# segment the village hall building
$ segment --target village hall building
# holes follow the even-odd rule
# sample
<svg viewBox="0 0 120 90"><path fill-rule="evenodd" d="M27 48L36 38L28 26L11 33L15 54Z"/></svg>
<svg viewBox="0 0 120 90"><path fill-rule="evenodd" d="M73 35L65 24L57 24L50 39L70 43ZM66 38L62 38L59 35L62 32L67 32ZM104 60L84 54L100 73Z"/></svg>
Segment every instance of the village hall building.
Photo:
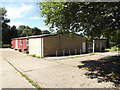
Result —
<svg viewBox="0 0 120 90"><path fill-rule="evenodd" d="M15 49L21 49L22 53L23 52L26 50L28 51L30 55L35 55L41 57L53 56L66 55L72 55L84 53L91 52L92 48L92 43L88 41L87 40L86 38L76 34L69 35L67 34L53 34L55 35L47 34L42 34L44 35L29 36L27 37L13 38L11 44L12 44L12 48ZM95 51L101 51L105 49L106 47L106 40L102 39L101 40L96 39L95 42Z"/></svg>

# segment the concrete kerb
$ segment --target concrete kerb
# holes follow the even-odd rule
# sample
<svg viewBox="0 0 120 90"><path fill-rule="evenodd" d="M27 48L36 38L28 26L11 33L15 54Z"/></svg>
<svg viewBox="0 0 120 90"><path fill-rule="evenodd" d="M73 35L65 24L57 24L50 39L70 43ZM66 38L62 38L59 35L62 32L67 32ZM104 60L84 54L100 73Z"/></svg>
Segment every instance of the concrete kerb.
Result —
<svg viewBox="0 0 120 90"><path fill-rule="evenodd" d="M10 66L11 66L23 77L33 86L38 90L42 90L42 88L33 81L23 73L19 70L11 63L5 59L4 60L8 62Z"/></svg>
<svg viewBox="0 0 120 90"><path fill-rule="evenodd" d="M89 53L87 54L75 55L64 56L56 57L46 57L42 58L42 59L50 61L54 61L61 60L74 58L78 58L87 56L96 55L97 53L92 54L94 53Z"/></svg>

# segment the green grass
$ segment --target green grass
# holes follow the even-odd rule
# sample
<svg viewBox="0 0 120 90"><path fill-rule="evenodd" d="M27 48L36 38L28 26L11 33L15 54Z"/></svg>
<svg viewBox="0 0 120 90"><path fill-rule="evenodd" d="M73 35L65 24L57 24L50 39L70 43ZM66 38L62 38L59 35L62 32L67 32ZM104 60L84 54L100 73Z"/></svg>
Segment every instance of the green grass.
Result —
<svg viewBox="0 0 120 90"><path fill-rule="evenodd" d="M119 48L115 46L107 49L105 49L105 51L112 52L116 51L120 51L120 48Z"/></svg>
<svg viewBox="0 0 120 90"><path fill-rule="evenodd" d="M36 57L35 53L34 55L30 55L33 57Z"/></svg>
<svg viewBox="0 0 120 90"><path fill-rule="evenodd" d="M20 49L17 50L20 52L22 52L22 50Z"/></svg>
<svg viewBox="0 0 120 90"><path fill-rule="evenodd" d="M5 48L10 48L12 46L9 44L3 44L2 47Z"/></svg>
<svg viewBox="0 0 120 90"><path fill-rule="evenodd" d="M85 54L81 55L83 54L75 56L73 55L74 56L70 56L63 58L58 58L60 59L57 58L53 60L48 60L50 59L43 58L44 60L53 61L62 60L67 59L78 58L87 56L96 55L96 53L91 53L84 55Z"/></svg>
<svg viewBox="0 0 120 90"><path fill-rule="evenodd" d="M94 53L89 53L89 56L94 55L96 54Z"/></svg>
<svg viewBox="0 0 120 90"><path fill-rule="evenodd" d="M36 58L40 58L40 56L36 56Z"/></svg>
<svg viewBox="0 0 120 90"><path fill-rule="evenodd" d="M5 59L18 73L19 71L19 74L23 76L28 82L32 84L32 86L33 86L39 90L42 90L42 88L33 81L20 71L12 64L8 61Z"/></svg>
<svg viewBox="0 0 120 90"><path fill-rule="evenodd" d="M59 58L52 60L48 60L50 59L43 58L44 60L53 61L60 60L69 59L82 57L94 55L97 55L95 53L91 53L84 55L85 54L81 55L83 54L75 56L73 55L74 56L70 56L63 58L61 58L57 59ZM38 58L42 58L40 56L36 56L35 54L31 55L28 56L30 56Z"/></svg>
<svg viewBox="0 0 120 90"><path fill-rule="evenodd" d="M2 41L0 41L0 49L2 46Z"/></svg>
<svg viewBox="0 0 120 90"><path fill-rule="evenodd" d="M36 56L35 54L31 55L28 56L30 56L38 58L40 58L40 56Z"/></svg>
<svg viewBox="0 0 120 90"><path fill-rule="evenodd" d="M25 51L22 53L29 54L29 52L27 51Z"/></svg>

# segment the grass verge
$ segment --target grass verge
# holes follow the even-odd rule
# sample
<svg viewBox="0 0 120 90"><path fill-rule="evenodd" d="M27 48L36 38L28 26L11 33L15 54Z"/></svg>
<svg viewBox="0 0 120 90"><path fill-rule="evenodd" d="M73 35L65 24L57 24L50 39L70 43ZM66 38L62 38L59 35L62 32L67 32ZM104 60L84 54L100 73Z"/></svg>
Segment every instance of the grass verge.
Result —
<svg viewBox="0 0 120 90"><path fill-rule="evenodd" d="M4 44L3 43L2 48L11 48L11 45L9 44Z"/></svg>
<svg viewBox="0 0 120 90"><path fill-rule="evenodd" d="M57 61L66 59L70 59L74 58L72 59L77 58L88 56L96 55L96 53L89 53L87 54L75 55L63 57L64 58L58 58L51 60L52 59L43 58L44 60L53 61Z"/></svg>
<svg viewBox="0 0 120 90"><path fill-rule="evenodd" d="M36 56L35 54L31 55L28 56L30 56L38 58L40 58L40 56Z"/></svg>
<svg viewBox="0 0 120 90"><path fill-rule="evenodd" d="M39 90L42 90L42 88L33 81L20 71L12 64L8 61L5 59L18 73L19 71L20 76L21 74L22 76L23 77L33 86Z"/></svg>
<svg viewBox="0 0 120 90"><path fill-rule="evenodd" d="M116 51L120 51L120 47L117 47L116 46L106 49L105 50L105 51L112 52Z"/></svg>

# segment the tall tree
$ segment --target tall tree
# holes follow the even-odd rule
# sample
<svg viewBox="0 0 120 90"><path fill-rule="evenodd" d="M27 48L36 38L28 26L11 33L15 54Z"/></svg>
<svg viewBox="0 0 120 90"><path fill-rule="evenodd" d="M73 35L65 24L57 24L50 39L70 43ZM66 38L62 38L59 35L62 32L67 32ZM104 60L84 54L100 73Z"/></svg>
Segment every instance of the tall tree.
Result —
<svg viewBox="0 0 120 90"><path fill-rule="evenodd" d="M29 33L31 32L29 32L31 28L29 26L21 25L18 27L18 36L29 36Z"/></svg>
<svg viewBox="0 0 120 90"><path fill-rule="evenodd" d="M18 28L18 36L26 36L39 35L41 34L41 30L36 27L32 28L28 27L30 26L20 25Z"/></svg>
<svg viewBox="0 0 120 90"><path fill-rule="evenodd" d="M10 19L6 18L6 14L7 10L6 12L5 8L0 8L0 22L2 26L1 30L2 28L2 44L10 44L10 36L9 32L10 30L10 26L6 24L10 22Z"/></svg>
<svg viewBox="0 0 120 90"><path fill-rule="evenodd" d="M41 31L42 30L37 28L37 27L33 27L35 28L32 28L32 34L34 35L38 35L42 34Z"/></svg>
<svg viewBox="0 0 120 90"><path fill-rule="evenodd" d="M109 39L109 35L112 35L110 36L114 37L113 32L116 32L120 30L120 8L119 3L115 2L95 2L42 2L38 4L40 6L41 14L41 15L47 19L45 21L46 25L50 26L50 28L56 28L57 31L64 32L64 31L71 32L78 32L82 31L83 33L84 36L85 34L88 38L92 39L97 38L101 38L99 37L103 36Z"/></svg>
<svg viewBox="0 0 120 90"><path fill-rule="evenodd" d="M18 37L18 31L16 27L16 26L13 25L10 29L10 32L11 38L15 38Z"/></svg>
<svg viewBox="0 0 120 90"><path fill-rule="evenodd" d="M49 34L51 33L47 30L42 30L41 33L44 34Z"/></svg>

